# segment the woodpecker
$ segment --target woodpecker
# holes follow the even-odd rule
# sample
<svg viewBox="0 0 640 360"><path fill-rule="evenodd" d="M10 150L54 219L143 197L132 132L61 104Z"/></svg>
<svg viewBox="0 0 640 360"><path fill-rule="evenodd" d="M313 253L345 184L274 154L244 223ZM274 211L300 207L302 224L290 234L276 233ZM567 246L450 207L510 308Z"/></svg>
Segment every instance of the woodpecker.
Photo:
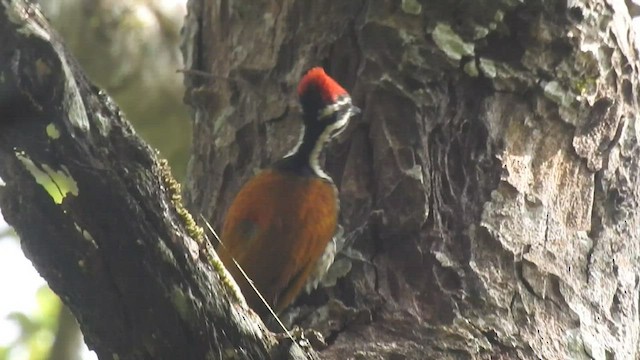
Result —
<svg viewBox="0 0 640 360"><path fill-rule="evenodd" d="M304 287L309 291L316 286L332 262L335 254L335 245L333 239L338 223L339 204L337 188L330 177L320 168L319 157L325 144L343 130L351 117L360 111L353 105L349 93L321 68L317 67L308 71L300 80L297 90L302 110L303 126L300 141L287 155L249 180L240 190L228 209L223 226L222 239L224 246L217 247L219 256L238 284L252 309L264 318L268 314L267 309L233 261L237 262L275 312L279 313L294 301Z"/></svg>

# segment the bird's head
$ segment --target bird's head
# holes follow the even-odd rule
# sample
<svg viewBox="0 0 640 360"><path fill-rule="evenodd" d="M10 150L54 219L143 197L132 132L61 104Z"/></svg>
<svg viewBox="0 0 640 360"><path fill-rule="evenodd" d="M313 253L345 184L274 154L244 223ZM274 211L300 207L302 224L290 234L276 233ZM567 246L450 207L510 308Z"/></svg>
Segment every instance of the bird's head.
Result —
<svg viewBox="0 0 640 360"><path fill-rule="evenodd" d="M321 67L315 67L307 71L302 78L297 89L304 116L304 122L307 127L318 128L325 130L328 129L328 133L331 137L335 135L345 128L350 117L360 112L358 108L352 104L351 98L347 91L328 75L325 72Z"/></svg>

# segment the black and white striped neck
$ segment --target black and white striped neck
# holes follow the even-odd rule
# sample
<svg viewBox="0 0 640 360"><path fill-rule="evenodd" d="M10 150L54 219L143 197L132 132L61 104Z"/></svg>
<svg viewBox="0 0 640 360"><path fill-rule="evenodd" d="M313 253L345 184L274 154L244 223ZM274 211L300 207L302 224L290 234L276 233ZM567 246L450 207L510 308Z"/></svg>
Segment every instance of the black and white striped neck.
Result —
<svg viewBox="0 0 640 360"><path fill-rule="evenodd" d="M275 168L282 170L289 171L301 176L306 176L319 177L332 182L330 177L322 168L319 163L320 155L324 146L329 139L330 135L328 129L319 129L313 126L304 126L300 140L293 150L287 155L275 164Z"/></svg>
<svg viewBox="0 0 640 360"><path fill-rule="evenodd" d="M302 176L312 176L319 177L331 182L332 180L328 174L324 171L320 165L320 156L323 149L328 141L340 133L346 126L350 117L356 113L358 109L351 105L350 98L347 102L340 103L339 106L332 105L329 111L325 110L314 116L318 118L311 120L306 118L304 122L305 123L300 140L293 150L277 163L275 164L275 168L283 170L290 171ZM310 117L310 114L305 114L305 117Z"/></svg>

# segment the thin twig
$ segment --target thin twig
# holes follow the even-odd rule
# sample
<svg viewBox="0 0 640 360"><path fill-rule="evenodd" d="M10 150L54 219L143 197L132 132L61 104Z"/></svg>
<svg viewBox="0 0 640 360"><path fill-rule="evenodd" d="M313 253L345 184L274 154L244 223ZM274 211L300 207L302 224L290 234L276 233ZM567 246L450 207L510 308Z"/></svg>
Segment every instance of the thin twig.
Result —
<svg viewBox="0 0 640 360"><path fill-rule="evenodd" d="M284 332L291 341L295 343L295 341L293 337L289 331L257 288L254 283L249 277L236 260L236 259L231 256L231 258L238 269L241 273L243 277L247 280L253 290L258 296L262 302L267 308L278 324L284 331ZM214 236L217 242L226 250L227 250L225 245L220 238L217 233L206 219L200 214L201 219L204 221L208 229Z"/></svg>

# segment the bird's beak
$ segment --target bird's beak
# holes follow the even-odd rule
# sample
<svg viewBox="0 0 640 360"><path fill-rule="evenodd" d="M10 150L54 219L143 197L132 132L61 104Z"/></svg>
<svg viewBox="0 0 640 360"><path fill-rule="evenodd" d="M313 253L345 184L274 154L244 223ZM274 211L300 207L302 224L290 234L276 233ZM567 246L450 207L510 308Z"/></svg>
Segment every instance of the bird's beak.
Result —
<svg viewBox="0 0 640 360"><path fill-rule="evenodd" d="M351 106L350 113L351 111L351 116L354 116L360 114L362 112L361 109L355 106Z"/></svg>

